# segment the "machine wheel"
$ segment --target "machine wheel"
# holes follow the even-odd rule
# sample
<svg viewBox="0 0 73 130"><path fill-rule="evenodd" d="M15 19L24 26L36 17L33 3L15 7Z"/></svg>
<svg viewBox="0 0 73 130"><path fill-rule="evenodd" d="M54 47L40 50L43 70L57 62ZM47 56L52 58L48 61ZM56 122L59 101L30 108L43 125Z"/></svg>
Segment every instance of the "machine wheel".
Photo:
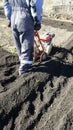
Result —
<svg viewBox="0 0 73 130"><path fill-rule="evenodd" d="M47 54L45 53L43 53L40 58L40 61L45 61L47 58Z"/></svg>

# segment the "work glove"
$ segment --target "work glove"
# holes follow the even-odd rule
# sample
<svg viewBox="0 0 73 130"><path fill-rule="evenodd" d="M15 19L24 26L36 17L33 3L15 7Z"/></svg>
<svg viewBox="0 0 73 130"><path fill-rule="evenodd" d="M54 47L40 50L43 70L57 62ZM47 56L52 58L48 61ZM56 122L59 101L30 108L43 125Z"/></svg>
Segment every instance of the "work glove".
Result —
<svg viewBox="0 0 73 130"><path fill-rule="evenodd" d="M8 23L8 27L11 27L11 21L9 19Z"/></svg>
<svg viewBox="0 0 73 130"><path fill-rule="evenodd" d="M34 19L34 30L39 31L41 28L41 24L36 16Z"/></svg>

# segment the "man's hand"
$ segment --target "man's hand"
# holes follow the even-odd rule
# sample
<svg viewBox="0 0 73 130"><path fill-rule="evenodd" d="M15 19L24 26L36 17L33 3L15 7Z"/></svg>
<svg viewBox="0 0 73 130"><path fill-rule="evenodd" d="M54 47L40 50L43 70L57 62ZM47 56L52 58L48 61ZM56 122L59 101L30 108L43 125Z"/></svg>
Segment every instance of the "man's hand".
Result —
<svg viewBox="0 0 73 130"><path fill-rule="evenodd" d="M11 21L9 19L8 23L8 27L11 27Z"/></svg>
<svg viewBox="0 0 73 130"><path fill-rule="evenodd" d="M41 25L40 22L36 22L34 25L34 30L38 31L39 30L41 29Z"/></svg>

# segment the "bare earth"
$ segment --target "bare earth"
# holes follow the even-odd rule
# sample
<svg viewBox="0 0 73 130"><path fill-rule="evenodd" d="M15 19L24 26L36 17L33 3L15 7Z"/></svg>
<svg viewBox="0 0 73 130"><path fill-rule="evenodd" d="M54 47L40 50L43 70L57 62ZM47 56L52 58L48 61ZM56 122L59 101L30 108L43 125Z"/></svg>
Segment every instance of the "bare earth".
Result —
<svg viewBox="0 0 73 130"><path fill-rule="evenodd" d="M0 47L0 130L73 130L73 24L71 23L66 22L43 19L42 28L40 31L40 35L41 34L45 32L54 32L56 36L53 40L53 48L47 60L41 63L37 62L34 63L29 73L21 76L19 76L17 71L18 71L19 64L18 57L5 50L6 49L10 46L13 46L13 42L12 37L11 30L7 28L7 24L4 18L0 18L0 45L3 47Z"/></svg>

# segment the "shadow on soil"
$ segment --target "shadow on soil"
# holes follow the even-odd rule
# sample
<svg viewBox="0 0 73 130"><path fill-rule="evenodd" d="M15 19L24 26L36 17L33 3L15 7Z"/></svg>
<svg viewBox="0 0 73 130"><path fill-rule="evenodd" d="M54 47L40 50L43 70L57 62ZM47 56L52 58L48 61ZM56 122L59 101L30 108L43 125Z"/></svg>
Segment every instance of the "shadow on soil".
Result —
<svg viewBox="0 0 73 130"><path fill-rule="evenodd" d="M41 62L35 62L35 65L34 63L30 71L37 72L47 73L53 76L58 76L56 77L60 76L71 77L73 76L73 63L72 59L73 53L73 47L68 50L68 49L63 48L53 47L52 50L51 54L49 56L46 61L39 63ZM0 68L1 66L3 70L3 67L7 66L9 70L10 71L5 70L5 75L9 75L11 72L12 74L13 69L15 72L14 68L10 68L10 67L16 65L14 66L18 66L19 64L18 58L17 56L13 56L13 55L5 51L1 48L0 51L1 56L0 61ZM5 61L3 64L2 61ZM3 58L2 56L3 54ZM4 60L1 60L2 59ZM9 74L8 73L9 71Z"/></svg>
<svg viewBox="0 0 73 130"><path fill-rule="evenodd" d="M73 52L73 47L69 50L68 50L64 48L53 47L52 51L46 62L43 62L39 65L35 65L35 67L34 67L36 71L40 72L47 73L53 76L58 76L56 77L60 76L71 77L73 76L73 63L71 62L70 64L68 57L68 55L71 55L72 58Z"/></svg>

